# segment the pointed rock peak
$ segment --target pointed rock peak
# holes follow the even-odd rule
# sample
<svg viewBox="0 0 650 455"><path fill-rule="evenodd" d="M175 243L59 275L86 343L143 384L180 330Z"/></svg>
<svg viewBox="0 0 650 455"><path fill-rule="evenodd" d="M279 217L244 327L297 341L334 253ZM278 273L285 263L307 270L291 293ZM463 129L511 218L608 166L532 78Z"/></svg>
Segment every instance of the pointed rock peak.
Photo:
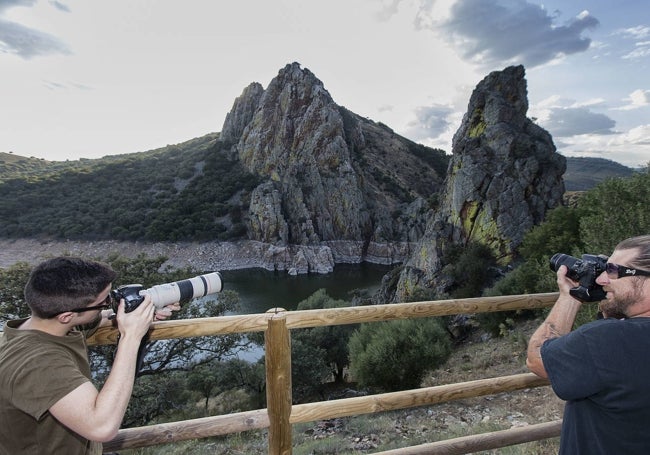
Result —
<svg viewBox="0 0 650 455"><path fill-rule="evenodd" d="M482 81L478 83L471 96L468 105L468 109L465 115L461 126L454 137L454 143L463 137L479 137L488 127L503 123L507 123L519 128L523 128L524 124L530 121L525 117L528 109L527 86L524 67L520 65L508 67L500 71L495 71L486 76Z"/></svg>
<svg viewBox="0 0 650 455"><path fill-rule="evenodd" d="M247 124L251 121L258 106L261 98L264 92L262 85L256 82L253 82L243 90L242 94L235 99L231 111L227 114L222 128L220 137L223 142L229 144L236 143L241 136Z"/></svg>
<svg viewBox="0 0 650 455"><path fill-rule="evenodd" d="M226 116L221 132L221 140L227 144L237 143L241 138L247 125L253 121L258 109L263 110L262 117L267 117L269 112L277 111L280 115L272 115L266 120L275 119L287 115L294 117L302 114L312 104L314 100L318 100L317 106L334 105L334 102L321 81L310 71L306 68L301 68L300 63L294 62L280 69L277 76L271 80L265 91L259 82L252 82L234 102L231 110Z"/></svg>
<svg viewBox="0 0 650 455"><path fill-rule="evenodd" d="M299 63L295 62L287 65L279 71L277 76L271 81L267 89L265 99L272 103L278 102L278 98L283 98L279 101L297 100L308 101L314 98L322 98L322 102L329 103L333 103L331 96L324 87L323 82L318 79L311 71L306 68L302 69ZM280 107L288 107L281 103Z"/></svg>

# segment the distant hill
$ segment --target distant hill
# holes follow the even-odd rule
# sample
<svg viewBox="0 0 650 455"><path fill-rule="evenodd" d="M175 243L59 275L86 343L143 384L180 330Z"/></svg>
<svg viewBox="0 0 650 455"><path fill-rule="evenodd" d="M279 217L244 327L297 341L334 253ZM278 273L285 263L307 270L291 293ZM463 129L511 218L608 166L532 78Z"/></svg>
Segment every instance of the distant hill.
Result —
<svg viewBox="0 0 650 455"><path fill-rule="evenodd" d="M565 187L566 191L585 191L594 187L599 183L607 179L611 178L630 177L635 171L635 170L614 161L602 158L584 157L567 157L567 169L564 175Z"/></svg>

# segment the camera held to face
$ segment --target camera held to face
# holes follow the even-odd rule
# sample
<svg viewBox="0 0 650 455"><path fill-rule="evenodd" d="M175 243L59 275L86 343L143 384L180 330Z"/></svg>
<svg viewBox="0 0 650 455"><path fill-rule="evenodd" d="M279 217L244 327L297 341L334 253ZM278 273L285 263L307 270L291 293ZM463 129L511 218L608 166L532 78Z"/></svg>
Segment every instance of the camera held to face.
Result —
<svg viewBox="0 0 650 455"><path fill-rule="evenodd" d="M201 297L222 291L222 282L220 272L213 272L192 278L164 284L156 285L146 290L141 284L130 284L121 286L111 292L113 299L113 310L117 313L117 307L121 299L124 299L125 305L125 312L130 312L136 309L144 299L144 295L150 295L156 308L161 308L167 305L179 302L183 303L197 297Z"/></svg>
<svg viewBox="0 0 650 455"><path fill-rule="evenodd" d="M581 259L576 258L566 254L558 253L551 257L550 262L550 269L556 272L564 264L567 268L567 277L575 281L579 282L579 286L575 287L570 290L570 294L575 298L585 302L595 302L605 299L606 294L601 285L597 284L595 280L601 273L605 271L608 257L603 255L597 255L584 254Z"/></svg>

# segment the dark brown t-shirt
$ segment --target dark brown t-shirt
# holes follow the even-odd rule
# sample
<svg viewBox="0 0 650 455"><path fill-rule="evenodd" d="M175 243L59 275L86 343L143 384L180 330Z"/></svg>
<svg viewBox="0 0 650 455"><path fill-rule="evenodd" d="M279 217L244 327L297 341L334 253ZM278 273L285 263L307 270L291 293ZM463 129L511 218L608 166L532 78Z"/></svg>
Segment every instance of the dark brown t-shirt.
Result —
<svg viewBox="0 0 650 455"><path fill-rule="evenodd" d="M66 395L91 378L84 335L76 330L63 337L54 336L37 330L16 330L24 320L8 321L0 338L0 423L0 455L41 454L89 455L102 453L102 444L89 441L60 424L49 412L49 408Z"/></svg>

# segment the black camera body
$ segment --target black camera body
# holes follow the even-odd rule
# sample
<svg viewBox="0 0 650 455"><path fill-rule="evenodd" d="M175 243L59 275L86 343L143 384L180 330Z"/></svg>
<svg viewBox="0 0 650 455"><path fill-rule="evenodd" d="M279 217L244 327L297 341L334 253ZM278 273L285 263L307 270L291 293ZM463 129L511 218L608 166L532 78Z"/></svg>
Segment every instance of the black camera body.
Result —
<svg viewBox="0 0 650 455"><path fill-rule="evenodd" d="M579 286L575 287L570 290L570 294L575 298L585 302L597 302L605 299L606 294L601 285L597 284L595 280L601 273L605 271L608 257L603 255L596 255L584 254L581 259L576 258L566 254L558 253L551 257L550 262L550 269L556 272L564 264L567 268L567 277L579 283Z"/></svg>
<svg viewBox="0 0 650 455"><path fill-rule="evenodd" d="M145 288L140 284L130 284L121 286L111 291L113 302L113 311L117 314L117 307L121 299L124 299L125 305L125 312L130 312L136 309L141 304L144 299L144 295L140 295L140 292Z"/></svg>

